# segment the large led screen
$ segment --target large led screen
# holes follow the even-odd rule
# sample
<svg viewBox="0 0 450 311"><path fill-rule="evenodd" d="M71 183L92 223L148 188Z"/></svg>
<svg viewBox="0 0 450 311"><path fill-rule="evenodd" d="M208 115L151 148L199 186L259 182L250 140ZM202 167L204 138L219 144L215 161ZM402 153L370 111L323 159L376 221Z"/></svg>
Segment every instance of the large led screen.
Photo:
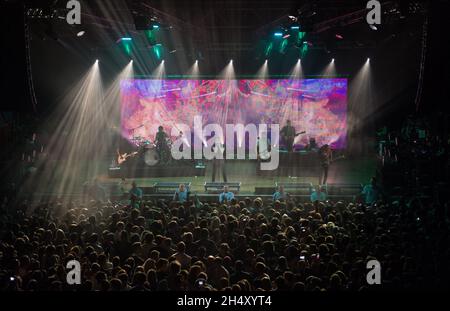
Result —
<svg viewBox="0 0 450 311"><path fill-rule="evenodd" d="M306 131L295 138L295 148L300 149L305 147L312 137L320 145L329 144L332 148L341 149L346 148L347 118L347 79L338 79L280 79L222 80L129 79L121 81L121 128L123 137L131 141L137 137L153 142L159 126L162 125L169 135L177 124L185 124L193 129L194 116L201 116L204 125L214 123L222 125L229 124L279 124L281 129L290 119L297 132ZM282 139L279 145L283 146Z"/></svg>

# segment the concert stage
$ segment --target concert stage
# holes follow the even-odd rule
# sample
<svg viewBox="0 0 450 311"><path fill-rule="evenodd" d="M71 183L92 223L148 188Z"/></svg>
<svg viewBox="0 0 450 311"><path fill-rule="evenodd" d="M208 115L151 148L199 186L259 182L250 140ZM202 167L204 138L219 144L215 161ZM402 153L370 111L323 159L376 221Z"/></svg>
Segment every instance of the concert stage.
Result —
<svg viewBox="0 0 450 311"><path fill-rule="evenodd" d="M102 169L98 172L92 171L87 163L80 163L80 169L81 175L72 175L73 190L69 192L60 190L61 184L64 180L64 170L50 170L45 174L36 175L28 187L22 187L21 195L31 201L52 200L59 197L62 201L79 201L83 199L83 185L87 182L97 179L104 188L111 199L118 198L119 192L118 187L122 177L117 171L111 174L108 170L108 161L89 163ZM308 171L304 165L294 168L286 166L286 162L280 162L281 167L270 174L266 172L263 177L261 173L258 162L249 160L229 160L226 165L228 182L240 183L240 188L235 197L256 197L271 198L277 184L311 184L315 189L319 181L318 175L307 173L315 170L311 167ZM135 180L138 186L143 189L145 198L150 199L162 198L170 199L174 193L158 193L155 188L156 183L171 183L175 184L184 183L190 184L191 193L196 195L202 200L206 201L217 202L217 195L205 190L205 183L211 183L212 167L211 163L205 162L206 167L198 170L194 166L172 167L163 166L147 170L146 174L151 171L161 173L159 170L171 172L175 175L175 170L179 170L179 174L175 176L147 175L123 175L130 182ZM366 184L376 174L377 166L376 156L368 157L351 157L337 161L330 166L328 184L355 185ZM309 194L296 195L292 195L300 200L309 201ZM334 199L352 199L347 195L336 195ZM223 181L221 174L216 177L217 182ZM284 174L284 170L290 169L289 174Z"/></svg>
<svg viewBox="0 0 450 311"><path fill-rule="evenodd" d="M205 183L211 182L212 164L206 160L204 168L195 168L194 164L178 166L147 167L132 171L128 170L109 170L109 162L106 160L97 162L80 162L78 166L78 174L71 175L71 191L64 191L61 187L67 177L60 164L54 163L43 173L32 177L32 182L27 186L22 188L21 194L27 197L31 194L36 199L47 197L78 200L82 198L83 184L96 178L105 188L109 194L113 194L122 177L130 181L134 181L149 195L154 195L152 188L157 183L190 183L191 192L200 196L210 196L214 201L218 195L206 194ZM238 196L270 196L273 192L277 183L310 183L314 187L318 186L320 169L315 165L307 168L307 157L303 159L303 155L294 156L295 162L286 162L284 156L280 153L280 166L276 171L259 171L260 162L253 160L227 160L226 167L228 182L237 182L241 184ZM377 167L377 157L373 155L362 157L350 157L334 162L329 168L328 184L367 184L372 176L376 175ZM220 172L215 179L219 182L223 180ZM97 170L92 170L93 166Z"/></svg>
<svg viewBox="0 0 450 311"><path fill-rule="evenodd" d="M228 182L241 182L240 195L255 195L255 189L272 189L276 183L310 183L314 186L317 186L320 177L316 173L321 171L314 167L299 166L295 168L286 166L286 162L282 162L280 157L280 169L271 172L267 171L262 175L257 161L243 160L229 160L226 165ZM348 158L337 161L330 166L328 181L329 183L364 184L368 182L372 176L376 175L376 156L362 157ZM191 191L198 193L205 193L204 186L205 182L211 182L212 170L212 165L205 161L206 167L202 172L204 174L178 176L174 177L154 176L141 177L135 176L130 176L129 179L135 180L140 187L151 187L157 182L184 182L191 183ZM120 181L120 177L110 176L107 173L97 176L103 184L114 184ZM215 181L223 181L220 173ZM292 174L282 174L286 172Z"/></svg>

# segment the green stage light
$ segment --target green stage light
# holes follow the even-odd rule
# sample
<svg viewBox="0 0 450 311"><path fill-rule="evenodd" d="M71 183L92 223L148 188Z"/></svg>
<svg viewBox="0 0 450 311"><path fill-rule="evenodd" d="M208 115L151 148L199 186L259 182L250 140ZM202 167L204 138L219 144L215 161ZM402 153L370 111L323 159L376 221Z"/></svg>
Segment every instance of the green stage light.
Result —
<svg viewBox="0 0 450 311"><path fill-rule="evenodd" d="M300 49L301 58L304 58L307 53L309 49L309 45L308 42L305 41L302 45Z"/></svg>
<svg viewBox="0 0 450 311"><path fill-rule="evenodd" d="M120 42L123 47L124 50L127 55L131 55L132 49L132 38L130 37L123 37L119 39Z"/></svg>
<svg viewBox="0 0 450 311"><path fill-rule="evenodd" d="M156 35L154 31L152 30L146 30L145 33L147 38L150 45L155 45L157 41L156 39Z"/></svg>
<svg viewBox="0 0 450 311"><path fill-rule="evenodd" d="M297 38L297 42L298 44L302 43L303 40L306 35L306 32L298 32Z"/></svg>
<svg viewBox="0 0 450 311"><path fill-rule="evenodd" d="M159 60L162 58L163 51L163 48L161 44L157 44L153 46L153 52L154 54L158 61Z"/></svg>
<svg viewBox="0 0 450 311"><path fill-rule="evenodd" d="M282 54L284 54L287 46L288 44L288 39L286 39L288 38L284 39L280 45L279 52Z"/></svg>
<svg viewBox="0 0 450 311"><path fill-rule="evenodd" d="M127 55L130 55L131 53L131 45L127 43L122 44L124 45L125 53L126 51Z"/></svg>
<svg viewBox="0 0 450 311"><path fill-rule="evenodd" d="M265 55L267 58L270 54L273 48L273 42L270 42L267 46L265 50Z"/></svg>
<svg viewBox="0 0 450 311"><path fill-rule="evenodd" d="M296 40L296 46L300 48L300 57L303 58L307 53L309 49L309 45L307 41L305 40L306 34L306 32L300 32L302 31L298 32Z"/></svg>

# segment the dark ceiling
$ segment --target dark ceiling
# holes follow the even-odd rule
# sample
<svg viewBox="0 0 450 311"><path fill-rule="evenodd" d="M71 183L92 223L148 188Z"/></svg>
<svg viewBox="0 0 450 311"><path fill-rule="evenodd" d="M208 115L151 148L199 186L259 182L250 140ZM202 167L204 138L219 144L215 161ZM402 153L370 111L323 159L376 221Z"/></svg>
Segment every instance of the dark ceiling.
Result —
<svg viewBox="0 0 450 311"><path fill-rule="evenodd" d="M401 17L417 17L426 7L419 1L382 1L383 15L383 28L377 33L370 30L365 22L366 1L355 0L315 1L262 0L258 1L215 0L160 0L156 1L142 0L82 1L82 25L75 27L69 25L59 16L64 17L66 0L33 0L28 3L29 8L44 8L44 12L58 12L51 18L37 18L30 9L35 33L42 38L48 37L55 39L73 38L80 29L84 30L88 33L89 46L98 48L109 47L111 43L122 36L139 34L143 23L158 22L162 29L176 33L173 45L189 45L190 49L195 48L204 52L211 51L241 52L254 49L258 41L266 39L277 29L296 23L306 30L315 48L326 49L330 43L336 48L372 47L392 34L392 30L407 19ZM350 29L346 35L335 44L328 41L338 32L342 34ZM289 16L294 16L298 21L293 21Z"/></svg>

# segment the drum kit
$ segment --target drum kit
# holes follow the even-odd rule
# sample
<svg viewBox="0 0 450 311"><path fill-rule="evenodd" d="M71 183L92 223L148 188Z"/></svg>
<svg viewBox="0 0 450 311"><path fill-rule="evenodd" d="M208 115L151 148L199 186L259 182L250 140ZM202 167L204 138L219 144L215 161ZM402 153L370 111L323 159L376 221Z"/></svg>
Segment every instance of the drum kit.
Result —
<svg viewBox="0 0 450 311"><path fill-rule="evenodd" d="M134 145L140 150L140 153L143 157L145 164L149 166L166 165L170 164L171 157L170 152L172 143L170 139L167 139L165 146L160 148L153 142L143 137L139 136L134 136L131 140Z"/></svg>

